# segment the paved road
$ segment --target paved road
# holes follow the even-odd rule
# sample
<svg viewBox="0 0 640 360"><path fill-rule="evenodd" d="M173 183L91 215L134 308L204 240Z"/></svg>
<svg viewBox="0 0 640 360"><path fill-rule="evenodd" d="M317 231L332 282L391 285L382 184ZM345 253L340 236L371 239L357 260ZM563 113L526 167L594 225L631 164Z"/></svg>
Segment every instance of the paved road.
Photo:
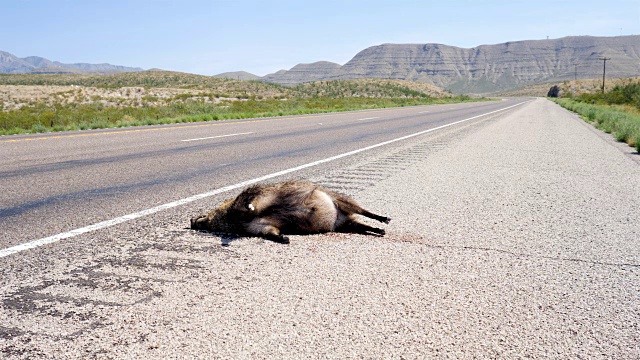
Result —
<svg viewBox="0 0 640 360"><path fill-rule="evenodd" d="M305 116L132 129L0 138L0 151L3 155L0 161L0 225L0 249L64 232L135 212L292 167L308 163L392 139L508 107L523 100L406 108Z"/></svg>
<svg viewBox="0 0 640 360"><path fill-rule="evenodd" d="M637 200L640 196L638 155L626 153L571 114L544 99L538 100L285 175L281 178L308 178L353 195L365 206L394 218L384 238L339 234L292 237L292 244L285 246L254 238L222 238L185 229L189 217L214 205L229 194L217 195L66 240L3 257L0 269L0 352L4 357L119 358L213 357L230 358L407 357L483 357L640 358L640 223L637 216ZM114 191L90 200L106 211L101 215L84 211L64 226L37 226L20 241L38 238L113 216L119 216L180 198L435 127L437 118L454 122L516 104L507 102L416 108L283 120L222 125L225 131L208 132L206 127L163 130L136 133L155 145L134 144L149 161L187 172L185 179L126 189L144 195L144 200ZM19 177L25 170L61 179L52 163L97 176L94 187L101 190L117 179L137 179L163 172L162 166L119 166L100 160L106 155L88 156L85 163L60 149L47 153L68 158L68 163L46 160L28 168L7 164L2 174ZM193 138L250 132L256 137L264 130L261 150L246 141L250 156L226 150L220 145L175 145L166 153L157 141L167 133L190 131ZM82 201L53 194L49 213L65 219L68 205L82 207ZM31 218L49 205L9 217L37 225ZM24 227L2 230L8 246ZM123 144L108 154L130 162ZM234 164L247 157L246 164L213 169L228 160ZM239 136L209 140L235 143L245 141ZM112 166L123 175L111 175L98 169ZM300 139L280 138L287 128ZM193 148L182 156L169 155L187 146ZM316 131L313 137L302 133L304 125ZM25 194L3 195L3 199L20 199ZM329 121L341 129L323 131ZM94 139L64 138L77 144ZM322 137L331 141L326 147L314 140ZM210 169L203 164L202 158L212 158ZM285 159L274 156L284 147ZM257 174L252 164L264 166Z"/></svg>

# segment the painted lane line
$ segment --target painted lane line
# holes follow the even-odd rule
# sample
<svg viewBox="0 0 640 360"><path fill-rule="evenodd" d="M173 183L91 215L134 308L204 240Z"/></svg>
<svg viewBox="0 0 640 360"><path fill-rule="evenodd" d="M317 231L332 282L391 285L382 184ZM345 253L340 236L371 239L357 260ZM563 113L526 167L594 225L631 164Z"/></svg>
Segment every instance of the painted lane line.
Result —
<svg viewBox="0 0 640 360"><path fill-rule="evenodd" d="M181 140L182 142L186 142L203 140L219 138L229 137L242 135L253 134L253 132L247 132L243 133L240 133L223 135L207 137L191 139Z"/></svg>
<svg viewBox="0 0 640 360"><path fill-rule="evenodd" d="M431 111L420 111L422 112L418 112L418 114L428 113Z"/></svg>
<svg viewBox="0 0 640 360"><path fill-rule="evenodd" d="M235 184L213 190L209 192L203 193L137 212L62 233L0 250L0 258L24 251L60 241L66 239L97 230L102 229L162 211L226 192L244 187L280 176L329 162L387 145L415 137L478 118L510 109L532 101L534 100L530 100L500 109L437 127L425 130L369 146L344 153L287 169Z"/></svg>
<svg viewBox="0 0 640 360"><path fill-rule="evenodd" d="M367 118L358 119L355 121L362 121L369 120L378 119L381 117L371 117Z"/></svg>

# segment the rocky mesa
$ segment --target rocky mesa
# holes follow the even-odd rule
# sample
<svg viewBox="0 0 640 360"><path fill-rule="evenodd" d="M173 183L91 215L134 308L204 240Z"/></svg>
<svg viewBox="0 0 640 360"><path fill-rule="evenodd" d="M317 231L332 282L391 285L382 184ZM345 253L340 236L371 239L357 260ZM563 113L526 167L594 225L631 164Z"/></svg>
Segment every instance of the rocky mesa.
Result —
<svg viewBox="0 0 640 360"><path fill-rule="evenodd" d="M286 85L293 85L310 81L367 78L379 78L405 80L428 83L459 93L486 93L516 88L536 83L579 78L594 78L602 75L603 57L607 57L607 77L627 77L640 75L640 35L613 37L574 36L557 39L516 41L493 45L483 45L468 49L440 44L386 44L370 47L360 52L351 60L342 66L334 63L324 62L298 65L287 71L283 70L266 76L261 80Z"/></svg>

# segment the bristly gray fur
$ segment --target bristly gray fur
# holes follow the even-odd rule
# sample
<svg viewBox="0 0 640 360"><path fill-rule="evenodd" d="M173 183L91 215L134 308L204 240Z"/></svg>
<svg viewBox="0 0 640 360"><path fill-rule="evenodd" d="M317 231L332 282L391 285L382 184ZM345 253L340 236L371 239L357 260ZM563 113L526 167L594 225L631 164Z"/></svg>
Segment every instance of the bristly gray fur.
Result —
<svg viewBox="0 0 640 360"><path fill-rule="evenodd" d="M191 228L194 229L243 235L260 236L278 242L288 243L289 239L282 234L307 234L333 231L359 233L371 233L381 236L385 234L384 230L366 225L354 219L356 214L368 217L387 224L391 219L370 212L361 207L351 198L306 181L288 181L267 185L254 185L245 189L236 198L227 200L221 205L207 214L191 219Z"/></svg>

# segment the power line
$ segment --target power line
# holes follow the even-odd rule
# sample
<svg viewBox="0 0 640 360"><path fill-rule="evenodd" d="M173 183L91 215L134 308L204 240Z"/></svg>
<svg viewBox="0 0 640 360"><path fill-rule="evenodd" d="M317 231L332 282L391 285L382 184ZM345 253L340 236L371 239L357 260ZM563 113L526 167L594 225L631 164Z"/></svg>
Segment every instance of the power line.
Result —
<svg viewBox="0 0 640 360"><path fill-rule="evenodd" d="M598 59L603 61L603 77L602 90L602 94L604 94L605 90L605 82L606 66L606 62L607 60L611 60L611 58L602 57Z"/></svg>

